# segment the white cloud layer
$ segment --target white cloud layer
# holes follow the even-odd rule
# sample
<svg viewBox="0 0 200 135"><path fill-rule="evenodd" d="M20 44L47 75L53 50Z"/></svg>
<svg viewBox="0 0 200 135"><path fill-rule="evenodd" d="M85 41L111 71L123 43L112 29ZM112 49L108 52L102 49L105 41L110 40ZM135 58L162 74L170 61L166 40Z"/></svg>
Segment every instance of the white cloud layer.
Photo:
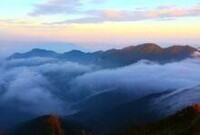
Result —
<svg viewBox="0 0 200 135"><path fill-rule="evenodd" d="M0 79L0 107L5 106L18 110L35 114L47 114L49 113L68 114L77 110L71 110L71 105L78 103L90 97L106 91L120 91L123 93L131 95L132 100L137 99L140 97L153 93L162 92L168 90L174 90L189 88L196 86L200 84L200 68L199 70L200 62L200 58L188 59L180 62L176 62L162 65L155 63L145 61L141 61L132 65L115 69L100 69L96 70L94 66L86 65L79 65L81 64L62 61L57 59L41 58L30 58L26 59L21 59L1 62L0 71L1 76Z"/></svg>
<svg viewBox="0 0 200 135"><path fill-rule="evenodd" d="M75 88L71 91L77 92L77 89L79 93L82 90L86 90L91 92L93 94L99 93L107 90L120 89L131 92L132 94L140 96L144 96L150 93L160 92L172 89L173 90L186 88L195 86L200 84L200 75L199 77L200 72L199 65L200 67L200 62L199 58L195 59L190 59L179 62L176 62L163 65L158 64L154 63L150 63L143 61L129 66L116 69L108 70L103 70L86 74L82 76L77 77L72 84Z"/></svg>

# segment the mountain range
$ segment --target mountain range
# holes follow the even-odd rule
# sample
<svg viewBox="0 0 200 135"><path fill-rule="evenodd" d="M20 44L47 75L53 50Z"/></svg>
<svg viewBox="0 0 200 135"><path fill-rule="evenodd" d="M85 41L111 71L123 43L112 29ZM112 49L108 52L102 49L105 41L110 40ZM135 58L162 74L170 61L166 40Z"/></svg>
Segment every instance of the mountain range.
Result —
<svg viewBox="0 0 200 135"><path fill-rule="evenodd" d="M102 67L109 68L119 67L129 65L139 61L143 59L161 63L161 64L176 61L178 61L191 57L193 53L199 51L198 49L190 46L179 46L177 45L165 48L160 47L156 44L150 43L145 43L147 44L143 44L135 46L131 46L121 49L113 49L105 51L98 51L90 53L86 53L78 50L74 50L60 54L49 50L35 49L25 53L16 53L9 57L9 59L17 59L35 57L43 57L56 58L73 62L75 62L83 64L94 64L98 65Z"/></svg>

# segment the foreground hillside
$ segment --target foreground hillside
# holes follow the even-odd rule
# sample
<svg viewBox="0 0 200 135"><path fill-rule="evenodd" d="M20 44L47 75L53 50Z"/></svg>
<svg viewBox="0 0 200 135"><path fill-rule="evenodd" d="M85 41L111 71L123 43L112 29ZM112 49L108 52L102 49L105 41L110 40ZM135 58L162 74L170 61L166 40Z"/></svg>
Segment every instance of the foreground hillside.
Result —
<svg viewBox="0 0 200 135"><path fill-rule="evenodd" d="M12 135L89 135L89 132L84 129L83 127L76 123L65 121L64 121L60 118L58 116L52 115L45 115L47 116L42 116L33 120L21 124L7 133L5 134ZM90 135L92 135L91 133Z"/></svg>
<svg viewBox="0 0 200 135"><path fill-rule="evenodd" d="M188 107L179 112L174 115L167 118L158 122L152 124L142 125L135 127L129 129L123 133L117 135L199 135L200 133L200 105L194 105L189 107Z"/></svg>
<svg viewBox="0 0 200 135"><path fill-rule="evenodd" d="M151 124L142 125L131 128L130 128L126 131L122 133L117 133L112 135L199 135L200 133L200 105L194 105L189 107L188 107L165 119ZM19 125L13 130L9 131L8 135L93 135L93 133L88 130L86 130L83 126L73 122L71 122L65 119L63 119L53 115L46 115L24 123Z"/></svg>

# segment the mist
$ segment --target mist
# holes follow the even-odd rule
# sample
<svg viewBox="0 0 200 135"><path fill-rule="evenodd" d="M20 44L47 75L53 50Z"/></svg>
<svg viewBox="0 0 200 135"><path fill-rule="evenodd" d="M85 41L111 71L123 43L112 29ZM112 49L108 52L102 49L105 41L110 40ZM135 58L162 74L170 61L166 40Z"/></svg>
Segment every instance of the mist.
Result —
<svg viewBox="0 0 200 135"><path fill-rule="evenodd" d="M24 59L5 61L1 62L0 71L1 76L0 85L0 91L1 101L0 106L5 104L9 106L9 107L13 107L21 111L36 114L56 113L61 114L68 111L67 106L66 108L67 101L61 100L62 93L64 93L68 91L67 87L63 88L60 87L68 85L70 79L83 74L92 70L93 66L86 66L78 64L79 63L63 62L55 59L43 58L32 58L28 59ZM65 108L65 110L62 109Z"/></svg>
<svg viewBox="0 0 200 135"><path fill-rule="evenodd" d="M200 69L199 70L200 63L200 59L188 59L186 60L162 65L148 61L141 61L135 64L125 67L114 69L102 70L95 72L85 74L81 76L76 77L71 83L74 93L78 93L83 90L88 91L94 95L97 93L115 89L121 89L131 92L135 95L142 96L148 95L146 94L160 92L170 89L181 89L195 86L200 84L200 75L199 77Z"/></svg>
<svg viewBox="0 0 200 135"><path fill-rule="evenodd" d="M96 65L84 65L67 61L60 60L55 58L44 58L36 57L34 58L3 60L0 63L0 108L7 108L7 112L13 110L20 112L38 116L52 113L65 116L79 111L83 108L74 108L74 105L79 104L84 101L103 93L111 91L112 92L117 91L123 95L127 95L133 101L152 93L160 93L168 90L175 91L182 89L191 88L200 85L200 58L187 59L179 62L174 62L166 64L160 64L146 60L142 60L134 64L124 67L112 69L103 69ZM109 98L113 103L112 97Z"/></svg>

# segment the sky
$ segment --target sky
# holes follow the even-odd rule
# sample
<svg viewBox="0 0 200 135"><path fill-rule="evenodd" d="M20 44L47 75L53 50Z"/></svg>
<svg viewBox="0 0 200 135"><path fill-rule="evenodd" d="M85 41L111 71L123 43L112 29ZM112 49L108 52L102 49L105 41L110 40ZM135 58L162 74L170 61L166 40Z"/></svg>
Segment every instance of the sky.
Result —
<svg viewBox="0 0 200 135"><path fill-rule="evenodd" d="M76 44L83 48L86 48L90 50L94 50L112 48L118 48L130 45L148 42L153 42L163 46L175 44L179 44L183 45L187 44L195 46L200 45L200 0L156 0L152 1L148 0L5 0L0 1L0 52L7 50L13 50L33 47L33 44L40 43L37 47L40 47L41 43L58 42L58 43L71 43ZM59 44L57 46L59 49Z"/></svg>

